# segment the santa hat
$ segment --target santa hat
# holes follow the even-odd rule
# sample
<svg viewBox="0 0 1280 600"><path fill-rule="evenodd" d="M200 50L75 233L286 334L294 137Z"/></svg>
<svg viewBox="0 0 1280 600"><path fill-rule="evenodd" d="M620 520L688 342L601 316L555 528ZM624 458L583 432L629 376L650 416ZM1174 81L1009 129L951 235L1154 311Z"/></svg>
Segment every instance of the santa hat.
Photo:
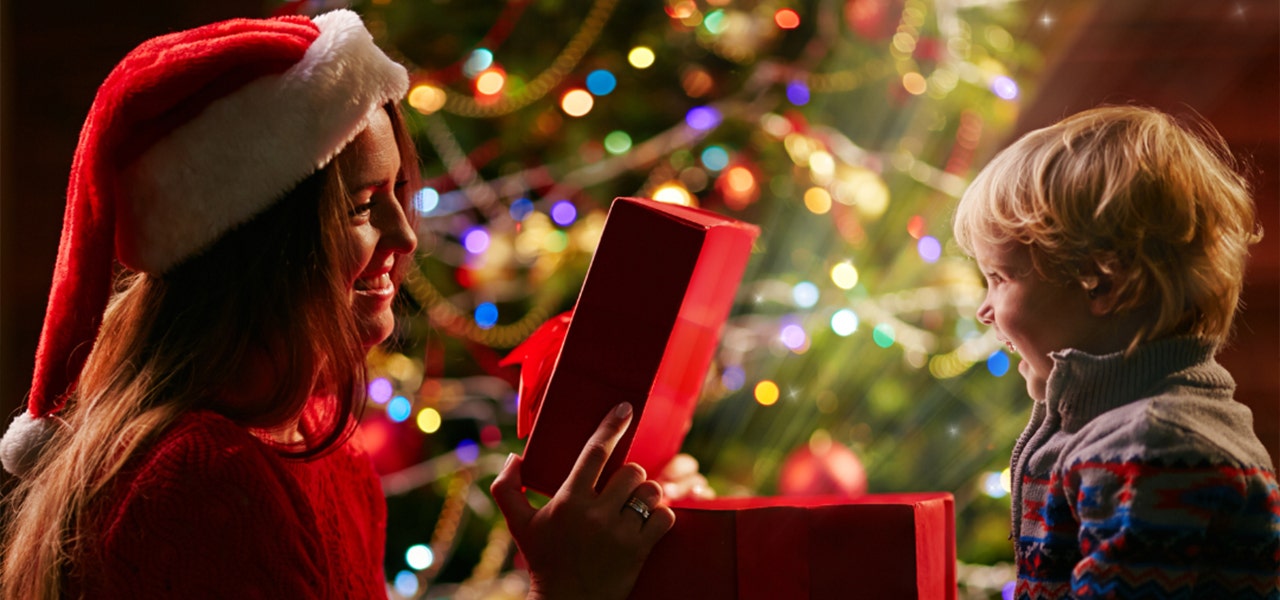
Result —
<svg viewBox="0 0 1280 600"><path fill-rule="evenodd" d="M95 339L110 294L114 259L137 271L159 275L205 249L231 229L251 219L336 156L365 127L372 112L405 96L409 82L405 69L381 52L355 12L339 10L311 18L292 16L261 20L237 19L153 38L127 55L102 84L84 124L72 167L60 245L26 410L15 419L0 442L0 458L6 471L20 475L29 470L58 421L56 415L72 391Z"/></svg>

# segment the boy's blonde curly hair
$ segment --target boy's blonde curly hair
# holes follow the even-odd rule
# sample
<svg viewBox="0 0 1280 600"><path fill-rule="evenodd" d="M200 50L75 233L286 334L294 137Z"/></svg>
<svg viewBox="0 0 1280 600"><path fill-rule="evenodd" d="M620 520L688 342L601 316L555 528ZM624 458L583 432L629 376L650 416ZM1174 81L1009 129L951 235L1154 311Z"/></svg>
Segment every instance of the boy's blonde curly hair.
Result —
<svg viewBox="0 0 1280 600"><path fill-rule="evenodd" d="M1260 238L1249 188L1221 136L1204 122L1182 124L1163 112L1141 107L1113 106L1084 111L1048 127L1031 132L997 155L977 176L960 201L954 220L954 235L961 248L971 256L976 241L998 245L1013 242L1028 245L1035 269L1049 281L1082 286L1086 291L1115 292L1115 312L1140 310L1151 314L1130 345L1173 335L1192 335L1221 346L1229 337L1243 282L1249 246Z"/></svg>

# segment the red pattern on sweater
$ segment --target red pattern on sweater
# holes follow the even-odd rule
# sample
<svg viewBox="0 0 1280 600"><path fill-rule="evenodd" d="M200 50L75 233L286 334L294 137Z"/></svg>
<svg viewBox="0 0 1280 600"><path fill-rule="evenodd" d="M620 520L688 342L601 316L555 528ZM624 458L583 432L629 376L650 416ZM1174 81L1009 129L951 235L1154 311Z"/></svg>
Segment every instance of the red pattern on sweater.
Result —
<svg viewBox="0 0 1280 600"><path fill-rule="evenodd" d="M68 572L67 587L70 597L117 598L386 598L382 564L385 535L385 501L368 457L351 442L318 459L305 462L282 459L274 450L231 421L214 413L201 411L182 417L116 479L109 492L91 512L90 548L99 550Z"/></svg>

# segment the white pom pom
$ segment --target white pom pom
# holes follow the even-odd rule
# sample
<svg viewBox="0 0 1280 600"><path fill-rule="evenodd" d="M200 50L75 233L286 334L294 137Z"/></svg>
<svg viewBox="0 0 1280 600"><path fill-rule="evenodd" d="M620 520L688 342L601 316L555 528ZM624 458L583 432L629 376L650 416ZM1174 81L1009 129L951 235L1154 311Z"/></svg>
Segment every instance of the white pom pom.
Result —
<svg viewBox="0 0 1280 600"><path fill-rule="evenodd" d="M60 423L58 419L52 417L36 418L24 410L12 422L0 440L0 461L7 472L22 478L32 470L43 448L47 443Z"/></svg>

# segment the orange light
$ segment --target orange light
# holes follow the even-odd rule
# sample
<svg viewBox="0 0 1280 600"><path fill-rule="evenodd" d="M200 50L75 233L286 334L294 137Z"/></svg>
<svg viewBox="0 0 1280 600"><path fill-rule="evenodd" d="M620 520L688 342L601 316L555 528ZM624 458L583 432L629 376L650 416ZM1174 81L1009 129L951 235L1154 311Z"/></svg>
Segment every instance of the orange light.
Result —
<svg viewBox="0 0 1280 600"><path fill-rule="evenodd" d="M727 184L732 191L740 193L747 193L753 190L755 186L755 180L754 176L749 169L739 166L734 166L726 174Z"/></svg>
<svg viewBox="0 0 1280 600"><path fill-rule="evenodd" d="M594 98L589 92L583 89L572 89L564 94L561 100L561 107L564 112L570 116L576 117L580 117L585 115L591 111L594 105Z"/></svg>
<svg viewBox="0 0 1280 600"><path fill-rule="evenodd" d="M442 89L428 84L422 84L414 87L410 92L408 96L408 100L410 105L421 113L426 114L431 114L441 109L444 105L446 101L446 94Z"/></svg>
<svg viewBox="0 0 1280 600"><path fill-rule="evenodd" d="M800 23L800 18L797 12L791 9L779 9L774 16L774 21L781 29L788 30L794 29L798 27Z"/></svg>
<svg viewBox="0 0 1280 600"><path fill-rule="evenodd" d="M475 88L478 93L484 95L494 95L500 93L504 88L506 81L506 76L502 71L495 69L488 69L481 73L475 80Z"/></svg>

